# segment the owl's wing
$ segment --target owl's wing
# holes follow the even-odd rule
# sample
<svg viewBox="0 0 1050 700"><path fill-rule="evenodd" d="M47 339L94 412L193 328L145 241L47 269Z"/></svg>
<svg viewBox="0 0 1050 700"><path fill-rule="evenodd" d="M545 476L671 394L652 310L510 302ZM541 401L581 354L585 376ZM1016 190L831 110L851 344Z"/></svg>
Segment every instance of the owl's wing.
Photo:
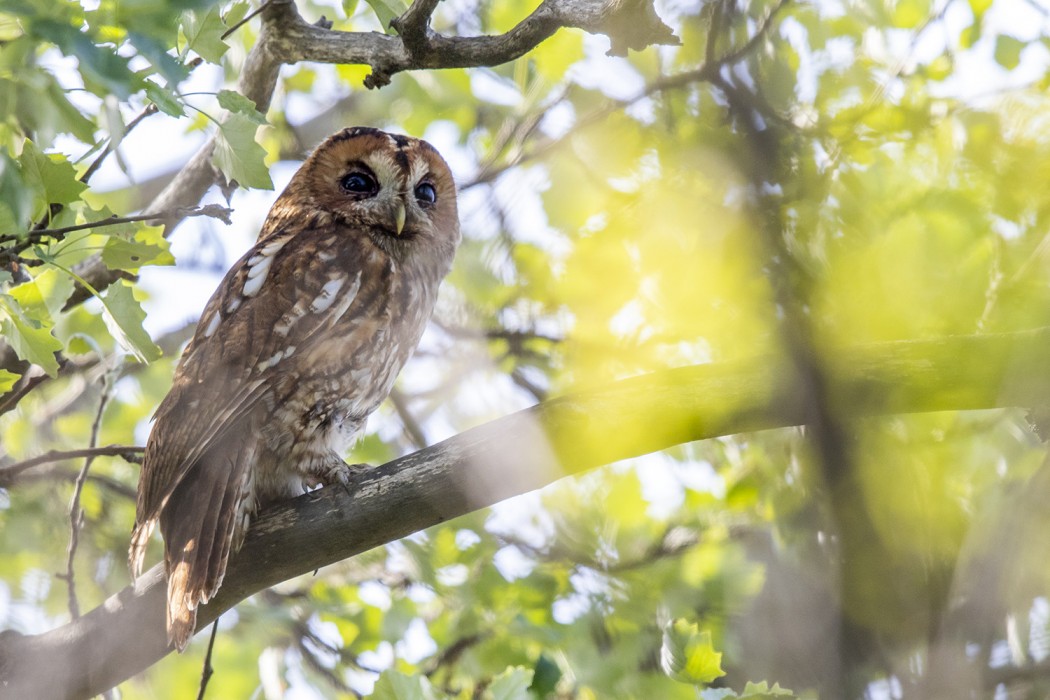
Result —
<svg viewBox="0 0 1050 700"><path fill-rule="evenodd" d="M171 390L158 409L144 459L137 512L137 528L154 521L169 496L194 463L246 417L269 393L284 360L305 352L346 314L359 296L362 267L366 263L359 236L347 231L317 228L314 221L300 229L279 233L258 243L233 266L206 307L195 334L183 355Z"/></svg>

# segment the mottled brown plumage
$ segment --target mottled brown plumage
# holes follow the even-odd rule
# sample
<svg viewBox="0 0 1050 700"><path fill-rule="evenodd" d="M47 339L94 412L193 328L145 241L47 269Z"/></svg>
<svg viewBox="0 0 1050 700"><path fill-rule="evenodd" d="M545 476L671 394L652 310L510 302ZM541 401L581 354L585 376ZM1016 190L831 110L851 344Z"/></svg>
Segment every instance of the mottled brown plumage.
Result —
<svg viewBox="0 0 1050 700"><path fill-rule="evenodd" d="M264 503L301 494L309 486L347 481L351 468L342 457L368 416L388 394L395 378L416 344L432 311L440 282L449 270L459 238L455 187L446 163L425 141L360 127L340 131L319 146L271 208L256 245L232 267L205 308L196 331L179 364L171 390L158 409L144 458L129 557L132 574L139 575L149 536L158 522L164 538L168 588L167 637L181 651L194 633L197 606L208 601L221 585L229 555L241 544L251 515Z"/></svg>

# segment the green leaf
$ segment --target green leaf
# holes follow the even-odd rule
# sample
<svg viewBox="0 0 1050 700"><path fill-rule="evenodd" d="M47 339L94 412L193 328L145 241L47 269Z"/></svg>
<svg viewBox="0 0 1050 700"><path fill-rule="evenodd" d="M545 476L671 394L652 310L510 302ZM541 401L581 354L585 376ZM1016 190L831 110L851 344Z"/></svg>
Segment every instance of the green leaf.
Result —
<svg viewBox="0 0 1050 700"><path fill-rule="evenodd" d="M62 349L64 345L51 334L51 327L26 317L15 298L5 294L0 296L0 328L5 340L21 359L40 366L52 377L57 376L58 366L54 354Z"/></svg>
<svg viewBox="0 0 1050 700"><path fill-rule="evenodd" d="M147 265L154 265L161 266L174 264L175 260L170 251L170 247L167 241L162 238L158 241L154 240L149 241L141 240L138 235L133 241L117 237L112 237L106 242L101 255L103 263L111 269L119 269L134 272Z"/></svg>
<svg viewBox="0 0 1050 700"><path fill-rule="evenodd" d="M0 233L5 235L25 232L32 212L31 196L20 169L14 160L9 156L5 150L0 149Z"/></svg>
<svg viewBox="0 0 1050 700"><path fill-rule="evenodd" d="M392 669L383 672L375 685L371 696L371 700L437 700L429 680L422 676L410 676Z"/></svg>
<svg viewBox="0 0 1050 700"><path fill-rule="evenodd" d="M407 9L407 5L400 0L366 0L376 14L383 29L386 33L391 34L395 33L391 27L391 22L395 19L403 14Z"/></svg>
<svg viewBox="0 0 1050 700"><path fill-rule="evenodd" d="M160 357L162 353L159 347L155 345L141 324L146 316L139 303L134 296L132 286L126 281L120 280L109 287L101 298L106 311L104 318L106 324L114 338L124 349L134 355L140 362L147 363Z"/></svg>
<svg viewBox="0 0 1050 700"><path fill-rule="evenodd" d="M159 110L170 116L177 117L185 116L185 111L182 103L174 92L147 79L145 86L146 97L157 106Z"/></svg>
<svg viewBox="0 0 1050 700"><path fill-rule="evenodd" d="M1019 65L1021 52L1025 48L1026 43L1007 35L1002 34L997 36L994 54L995 59L1004 69L1011 70Z"/></svg>
<svg viewBox="0 0 1050 700"><path fill-rule="evenodd" d="M244 116L254 123L261 126L267 123L265 115L259 112L254 102L248 98L234 91L224 89L217 92L217 98L220 106L232 113L236 113Z"/></svg>
<svg viewBox="0 0 1050 700"><path fill-rule="evenodd" d="M4 369L0 369L0 394L9 392L14 386L16 382L20 379L21 375L9 371Z"/></svg>
<svg viewBox="0 0 1050 700"><path fill-rule="evenodd" d="M17 300L22 310L28 318L38 321L45 325L51 326L62 311L66 302L74 290L74 282L70 276L54 268L49 268L37 275L33 280L20 284L9 291L10 296Z"/></svg>
<svg viewBox="0 0 1050 700"><path fill-rule="evenodd" d="M213 162L229 180L235 180L243 186L267 189L274 189L267 167L264 163L266 152L255 140L257 125L251 120L239 113L232 113L220 124Z"/></svg>
<svg viewBox="0 0 1050 700"><path fill-rule="evenodd" d="M221 38L227 28L220 16L217 4L206 11L191 11L183 14L182 30L187 42L182 51L184 57L188 51L194 51L205 60L212 63L218 63L229 47Z"/></svg>
<svg viewBox="0 0 1050 700"><path fill-rule="evenodd" d="M698 624L684 619L677 619L665 627L661 652L661 663L665 672L672 678L681 682L697 685L707 684L725 674L720 666L721 654L713 649L710 630L701 631Z"/></svg>
<svg viewBox="0 0 1050 700"><path fill-rule="evenodd" d="M520 667L508 667L504 672L496 676L483 695L484 700L531 700L529 688L533 678L533 670Z"/></svg>
<svg viewBox="0 0 1050 700"><path fill-rule="evenodd" d="M62 154L43 154L32 141L25 139L19 160L24 181L30 186L41 191L45 204L67 204L78 200L81 194L88 186L84 183L79 181L74 168Z"/></svg>

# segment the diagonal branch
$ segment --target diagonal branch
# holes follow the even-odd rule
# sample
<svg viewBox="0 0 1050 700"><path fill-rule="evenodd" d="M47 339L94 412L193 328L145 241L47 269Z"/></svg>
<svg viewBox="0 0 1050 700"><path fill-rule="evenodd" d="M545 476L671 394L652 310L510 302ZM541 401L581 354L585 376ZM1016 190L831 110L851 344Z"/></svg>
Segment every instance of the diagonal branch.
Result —
<svg viewBox="0 0 1050 700"><path fill-rule="evenodd" d="M350 497L342 488L330 488L267 508L252 525L242 550L232 559L218 596L198 612L198 630L254 592L518 494L539 488L567 475L694 440L743 432L810 423L814 419L791 363L783 358L767 357L741 362L683 367L615 382L601 390L562 397L478 427L361 475ZM828 375L845 417L914 412L1039 405L1050 392L1050 368L1045 361L1050 328L1020 333L894 342L845 349L827 356ZM165 587L163 567L158 564L133 584L75 622L38 636L0 633L0 698L84 698L99 694L169 654L164 627Z"/></svg>

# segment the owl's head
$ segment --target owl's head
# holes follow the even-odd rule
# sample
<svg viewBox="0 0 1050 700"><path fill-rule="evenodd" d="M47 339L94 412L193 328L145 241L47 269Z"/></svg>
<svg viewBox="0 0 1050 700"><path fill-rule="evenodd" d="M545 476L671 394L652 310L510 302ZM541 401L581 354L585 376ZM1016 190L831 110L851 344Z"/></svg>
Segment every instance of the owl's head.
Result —
<svg viewBox="0 0 1050 700"><path fill-rule="evenodd" d="M365 232L384 250L399 257L409 255L413 249L432 251L436 248L450 259L460 239L455 184L449 168L438 152L427 141L366 127L351 127L338 132L319 145L296 174L274 208L291 208L298 217L309 211L320 211L331 216L334 222Z"/></svg>

